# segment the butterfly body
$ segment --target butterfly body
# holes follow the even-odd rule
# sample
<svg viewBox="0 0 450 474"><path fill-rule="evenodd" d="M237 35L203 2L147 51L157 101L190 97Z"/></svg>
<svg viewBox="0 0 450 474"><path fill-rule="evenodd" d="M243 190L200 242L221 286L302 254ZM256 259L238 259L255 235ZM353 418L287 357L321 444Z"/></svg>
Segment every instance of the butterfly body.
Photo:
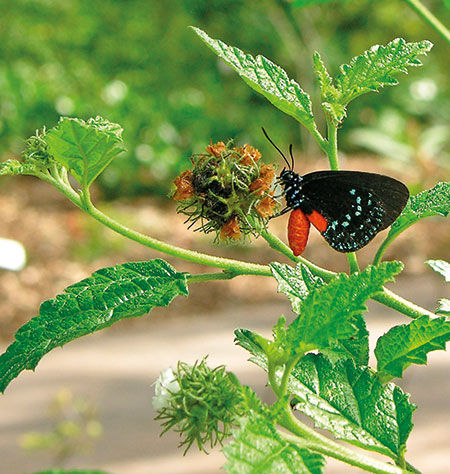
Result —
<svg viewBox="0 0 450 474"><path fill-rule="evenodd" d="M306 246L310 224L314 225L321 233L331 247L340 252L352 252L360 249L370 242L377 233L391 225L402 211L409 197L409 191L404 184L390 177L378 174L355 171L318 171L301 176L290 169L284 169L278 178L284 191L286 206L282 213L292 210L288 226L288 238L289 244L295 255L300 255Z"/></svg>

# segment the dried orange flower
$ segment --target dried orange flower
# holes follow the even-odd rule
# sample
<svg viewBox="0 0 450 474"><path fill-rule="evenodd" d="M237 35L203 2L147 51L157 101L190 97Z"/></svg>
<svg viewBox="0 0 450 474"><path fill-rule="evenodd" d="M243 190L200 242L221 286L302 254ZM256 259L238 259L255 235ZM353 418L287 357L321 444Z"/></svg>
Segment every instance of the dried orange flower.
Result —
<svg viewBox="0 0 450 474"><path fill-rule="evenodd" d="M275 174L275 172L272 165L268 165L262 164L260 168L260 176L251 183L249 187L250 191L257 191L256 194L261 196L265 192L271 187Z"/></svg>
<svg viewBox="0 0 450 474"><path fill-rule="evenodd" d="M272 190L267 197L262 198L258 205L255 208L259 215L263 218L268 218L272 216L274 210L277 205L277 202L273 197L274 192Z"/></svg>
<svg viewBox="0 0 450 474"><path fill-rule="evenodd" d="M187 199L192 196L193 196L194 192L193 181L192 183L193 177L192 171L186 170L173 181L176 186L176 190L172 198L177 201L181 201Z"/></svg>
<svg viewBox="0 0 450 474"><path fill-rule="evenodd" d="M221 153L225 153L226 149L226 146L224 142L221 141L214 144L211 144L206 147L206 151L211 155L215 156L220 159Z"/></svg>
<svg viewBox="0 0 450 474"><path fill-rule="evenodd" d="M221 228L220 233L220 239L223 241L227 240L228 238L234 240L238 240L241 236L241 232L237 216L236 216L231 219Z"/></svg>
<svg viewBox="0 0 450 474"><path fill-rule="evenodd" d="M258 149L250 145L246 144L242 147L238 148L236 148L236 151L241 154L241 158L240 163L247 166L251 166L252 165L260 159L262 155L261 154Z"/></svg>

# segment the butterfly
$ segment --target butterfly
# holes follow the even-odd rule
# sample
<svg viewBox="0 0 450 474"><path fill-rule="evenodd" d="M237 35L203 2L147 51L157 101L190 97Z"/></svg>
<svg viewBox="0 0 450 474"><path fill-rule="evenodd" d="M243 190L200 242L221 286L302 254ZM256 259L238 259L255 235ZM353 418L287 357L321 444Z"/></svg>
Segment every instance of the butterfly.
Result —
<svg viewBox="0 0 450 474"><path fill-rule="evenodd" d="M287 165L280 174L278 181L281 185L286 202L286 206L278 215L291 211L287 231L289 245L295 256L301 255L307 244L311 224L318 230L333 249L343 253L353 252L360 249L369 243L377 233L389 227L401 213L409 198L408 188L401 182L391 177L379 174L357 171L316 171L302 176L293 171L294 163L291 144L290 149L291 163L263 130L265 136L280 153Z"/></svg>

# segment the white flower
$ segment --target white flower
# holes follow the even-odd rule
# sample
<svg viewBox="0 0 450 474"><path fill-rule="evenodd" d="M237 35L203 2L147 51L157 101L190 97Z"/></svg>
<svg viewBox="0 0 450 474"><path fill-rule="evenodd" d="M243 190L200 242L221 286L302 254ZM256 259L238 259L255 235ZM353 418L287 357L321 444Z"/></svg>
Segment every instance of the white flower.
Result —
<svg viewBox="0 0 450 474"><path fill-rule="evenodd" d="M155 395L152 399L153 408L157 411L169 406L169 399L171 398L172 394L177 392L181 389L172 369L168 368L161 372L158 378L154 383L155 387Z"/></svg>

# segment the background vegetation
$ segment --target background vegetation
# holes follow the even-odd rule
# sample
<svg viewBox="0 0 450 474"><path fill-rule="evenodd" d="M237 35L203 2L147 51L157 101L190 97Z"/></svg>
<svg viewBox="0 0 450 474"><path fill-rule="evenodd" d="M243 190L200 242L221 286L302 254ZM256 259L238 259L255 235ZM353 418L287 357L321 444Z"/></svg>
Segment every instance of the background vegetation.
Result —
<svg viewBox="0 0 450 474"><path fill-rule="evenodd" d="M390 158L390 164L397 167L412 161L428 171L449 158L443 151L449 139L449 129L443 125L449 117L450 102L446 80L448 54L447 45L401 0L360 0L300 8L286 0L168 0L163 2L143 0L129 2L122 0L88 1L18 0L14 2L2 2L2 28L0 32L0 154L19 154L23 147L23 140L44 124L55 125L60 115L88 118L98 114L123 125L128 152L114 162L102 177L101 182L105 197L151 193L166 195L170 181L186 166L187 157L204 149L205 141L234 137L240 142L248 141L273 156L260 131L262 124L280 144L294 143L296 150L315 155L319 151L292 119L283 116L240 81L204 47L187 26L198 25L214 36L254 54L260 53L282 65L313 96L318 93L312 78L311 55L318 49L333 74L339 65L376 43L386 43L399 35L409 41L428 39L435 43L432 53L426 58L426 67L401 78L402 87L384 89L382 101L377 94L370 94L355 102L341 132L342 151L352 153L365 149ZM449 10L441 0L430 1L426 3L445 24Z"/></svg>

